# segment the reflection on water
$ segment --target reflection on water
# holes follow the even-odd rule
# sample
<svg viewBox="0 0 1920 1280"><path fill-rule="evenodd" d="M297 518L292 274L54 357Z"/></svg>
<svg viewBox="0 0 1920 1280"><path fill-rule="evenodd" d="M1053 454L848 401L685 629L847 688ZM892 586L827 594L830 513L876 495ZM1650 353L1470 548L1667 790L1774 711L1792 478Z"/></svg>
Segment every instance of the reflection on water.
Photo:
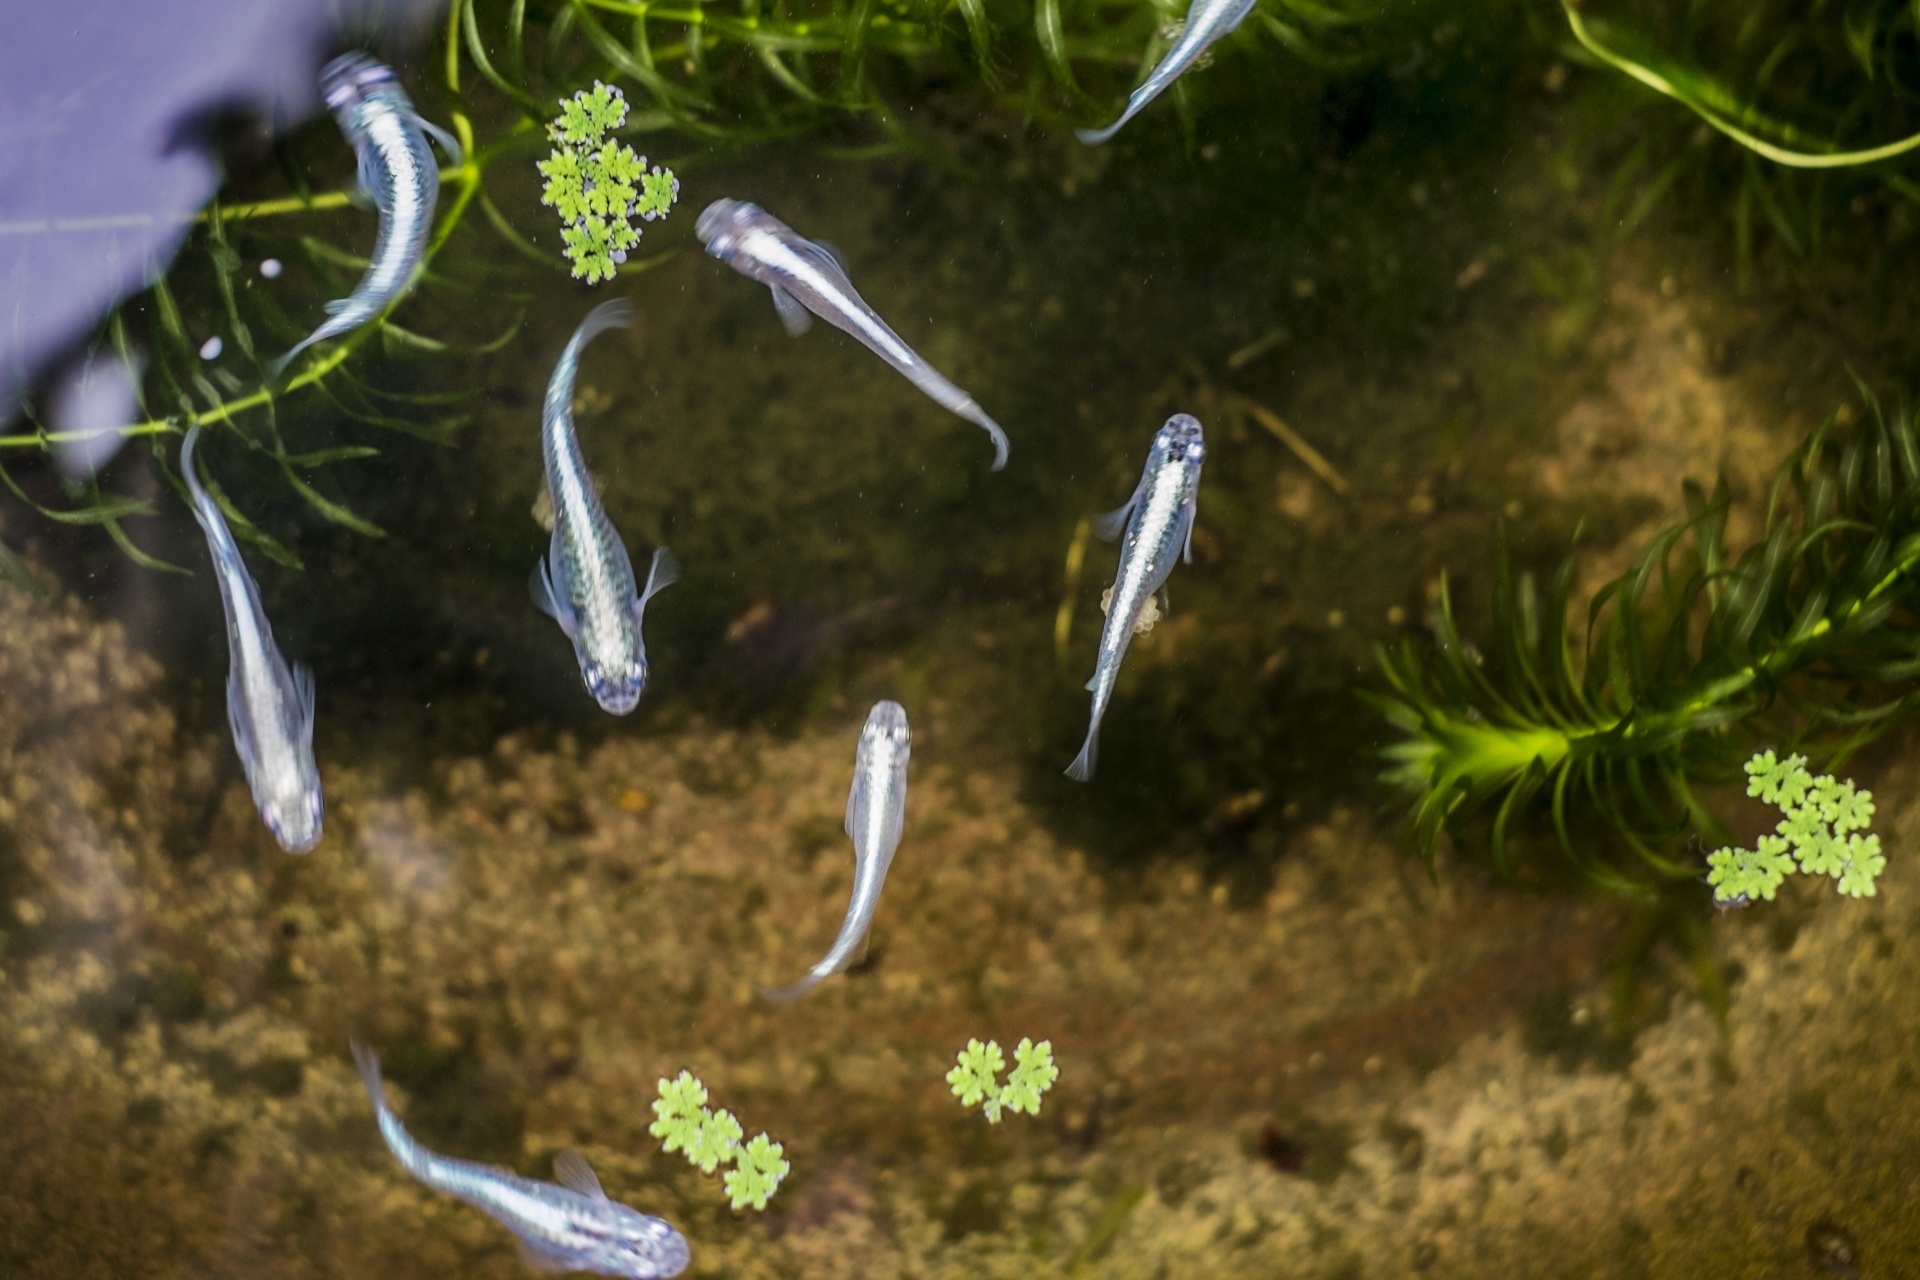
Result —
<svg viewBox="0 0 1920 1280"><path fill-rule="evenodd" d="M1874 904L1840 911L1793 902L1718 927L1736 984L1725 1035L1679 973L1647 977L1631 1046L1609 1033L1620 909L1561 889L1516 893L1463 848L1432 879L1403 856L1399 814L1376 790L1373 642L1425 622L1440 569L1483 600L1496 519L1531 557L1555 557L1582 520L1599 568L1679 499L1679 478L1727 471L1748 496L1835 390L1836 344L1730 292L1685 224L1619 240L1593 213L1605 169L1588 154L1563 72L1486 85L1465 60L1308 96L1230 78L1191 155L1170 122L1140 121L1098 153L995 114L966 141L967 176L905 157L847 162L780 147L682 168L684 204L647 236L673 258L593 293L476 238L448 260L480 293L427 288L401 312L408 330L453 343L514 334L479 357L369 348L356 376L459 416L442 445L355 423L323 400L287 400L276 422L301 449L371 441L383 456L330 470L327 492L385 531L378 540L323 523L237 447L220 478L304 571L248 553L282 646L317 669L328 833L311 856L287 857L260 827L226 732L216 595L183 509L136 527L151 553L203 571L177 581L9 507L4 535L58 591L48 603L0 587L0 905L7 944L0 988L0 1269L14 1275L521 1275L503 1230L405 1176L384 1153L346 1044L378 1045L395 1109L432 1149L546 1178L556 1151L582 1150L611 1195L684 1231L697 1275L1315 1276L1771 1272L1893 1253L1910 1232L1884 1171L1912 1164L1899 1098L1910 1086L1899 856ZM637 323L588 349L574 401L582 449L612 520L635 550L671 542L686 576L648 609L649 690L633 717L606 717L583 691L571 648L525 596L541 554L539 397L567 334L610 291L634 299ZM864 294L927 360L981 397L1013 438L1008 470L990 474L979 435L836 332L789 340L760 292L699 252L687 213L724 194L752 200L845 252ZM1132 643L1089 787L1059 776L1086 725L1084 690L1115 553L1075 529L1127 496L1154 428L1181 410L1204 421L1211 453L1192 548L1164 617ZM826 953L852 885L843 814L860 716L896 698L915 725L907 825L864 958L800 1002L760 998ZM648 1135L657 1081L685 1069L783 1145L794 1169L764 1216L730 1211L719 1186ZM1041 1113L989 1127L942 1079L967 1039L1050 1039L1062 1072ZM506 216L551 248L530 165L498 191ZM1890 834L1905 829L1904 761L1890 752L1874 781ZM243 261L292 256L285 226L234 230ZM364 242L363 214L318 213L297 232ZM288 270L273 304L303 316L322 287ZM216 330L218 297L182 290L189 332ZM1786 351L1809 368L1799 403L1776 394ZM270 165L235 178L244 194L280 190Z"/></svg>

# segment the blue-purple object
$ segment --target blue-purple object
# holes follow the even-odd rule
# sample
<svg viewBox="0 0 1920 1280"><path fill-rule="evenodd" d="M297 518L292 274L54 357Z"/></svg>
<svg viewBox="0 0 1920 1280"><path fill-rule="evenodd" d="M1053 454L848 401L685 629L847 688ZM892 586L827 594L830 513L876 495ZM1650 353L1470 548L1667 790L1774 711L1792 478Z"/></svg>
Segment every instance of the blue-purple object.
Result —
<svg viewBox="0 0 1920 1280"><path fill-rule="evenodd" d="M142 288L169 263L221 179L204 128L217 114L239 110L273 121L298 122L319 107L318 69L329 54L363 41L376 26L393 35L439 8L439 0L170 0L166 3L130 3L126 0L65 0L58 4L9 5L0 47L0 421L6 421L39 374L94 327L116 301Z"/></svg>

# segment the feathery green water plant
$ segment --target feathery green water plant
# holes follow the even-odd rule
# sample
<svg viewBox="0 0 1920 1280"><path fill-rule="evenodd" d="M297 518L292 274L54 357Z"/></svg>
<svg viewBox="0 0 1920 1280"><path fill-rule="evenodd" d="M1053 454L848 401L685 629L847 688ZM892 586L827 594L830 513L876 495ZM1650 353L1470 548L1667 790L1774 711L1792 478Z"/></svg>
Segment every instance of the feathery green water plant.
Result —
<svg viewBox="0 0 1920 1280"><path fill-rule="evenodd" d="M1528 572L1516 572L1503 535L1496 562L1492 645L1484 656L1460 635L1443 577L1430 647L1405 639L1378 652L1393 695L1375 699L1405 738L1389 748L1389 780L1413 798L1416 839L1430 859L1439 834L1477 809L1492 807L1491 852L1506 871L1515 834L1543 809L1562 850L1586 873L1611 888L1646 897L1661 885L1700 874L1679 848L1688 828L1724 840L1724 827L1695 794L1696 783L1731 781L1758 740L1823 743L1836 764L1920 702L1920 429L1906 405L1887 413L1862 387L1869 412L1850 426L1837 411L1784 463L1770 490L1764 536L1735 561L1724 545L1730 495L1687 486L1689 518L1660 531L1623 574L1594 594L1583 633L1571 622L1574 561L1564 561L1544 597Z"/></svg>
<svg viewBox="0 0 1920 1280"><path fill-rule="evenodd" d="M646 158L610 135L626 122L629 107L621 90L596 80L592 88L560 101L561 113L546 126L554 146L550 155L537 166L544 179L541 202L555 209L563 223L564 252L573 265L573 275L590 283L611 279L641 236L631 221L636 216L647 221L665 217L678 196L680 183L672 171L657 165L649 172Z"/></svg>
<svg viewBox="0 0 1920 1280"><path fill-rule="evenodd" d="M1036 1044L1024 1037L1015 1048L1015 1065L1004 1085L997 1080L1006 1060L996 1041L971 1039L958 1056L956 1065L945 1076L952 1092L965 1107L981 1106L988 1123L999 1124L1003 1110L1038 1115L1042 1095L1051 1088L1060 1073L1053 1060L1050 1040Z"/></svg>
<svg viewBox="0 0 1920 1280"><path fill-rule="evenodd" d="M772 1142L764 1132L743 1143L744 1130L731 1112L707 1108L708 1092L704 1085L685 1069L674 1080L659 1079L659 1096L652 1105L656 1117L648 1132L661 1139L666 1153L681 1152L706 1175L729 1163L733 1166L722 1179L733 1210L749 1206L762 1211L790 1169L781 1144Z"/></svg>
<svg viewBox="0 0 1920 1280"><path fill-rule="evenodd" d="M1828 775L1814 776L1806 767L1806 758L1793 753L1782 761L1769 749L1747 761L1748 793L1780 808L1784 815L1774 834L1760 837L1754 850L1726 847L1709 855L1709 883L1714 887L1716 904L1742 907L1756 899L1772 900L1786 875L1793 871L1834 877L1839 893L1856 898L1876 895L1875 881L1886 865L1877 834L1865 833L1875 811L1871 793Z"/></svg>

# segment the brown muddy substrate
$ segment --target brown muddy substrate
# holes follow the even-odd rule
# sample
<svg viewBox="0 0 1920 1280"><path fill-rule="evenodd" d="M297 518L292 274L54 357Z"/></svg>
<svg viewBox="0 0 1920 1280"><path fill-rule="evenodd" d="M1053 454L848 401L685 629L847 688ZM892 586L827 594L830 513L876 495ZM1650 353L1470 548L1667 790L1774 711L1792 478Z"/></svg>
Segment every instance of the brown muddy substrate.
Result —
<svg viewBox="0 0 1920 1280"><path fill-rule="evenodd" d="M242 786L218 775L224 740L184 734L151 695L155 669L79 611L0 595L0 762L10 867L0 1025L7 1081L0 1095L0 1259L18 1276L519 1275L507 1234L406 1179L381 1147L345 1050L350 1031L386 1048L395 1103L429 1144L540 1174L560 1147L581 1146L615 1195L683 1226L700 1275L1169 1275L1797 1274L1846 1254L1867 1274L1896 1275L1913 1245L1915 979L1907 763L1875 779L1891 859L1881 898L1859 905L1816 894L1722 918L1716 932L1738 972L1726 1037L1686 995L1622 1057L1608 1053L1596 960L1618 923L1593 905L1520 895L1446 865L1436 887L1398 857L1391 832L1344 813L1293 840L1265 897L1243 910L1178 862L1115 881L1045 834L1003 775L957 771L943 759L944 710L921 717L908 831L866 963L797 1005L768 1005L755 990L797 975L830 940L851 868L839 825L856 719L786 741L712 730L543 753L506 738L487 756L444 763L432 787L387 793L349 764L329 762L330 833L311 857L287 858L261 833ZM730 1214L717 1188L646 1136L655 1080L685 1067L701 1075L719 1102L784 1142L796 1171L765 1217ZM948 1097L941 1073L968 1036L1051 1038L1063 1073L1042 1114L990 1127Z"/></svg>

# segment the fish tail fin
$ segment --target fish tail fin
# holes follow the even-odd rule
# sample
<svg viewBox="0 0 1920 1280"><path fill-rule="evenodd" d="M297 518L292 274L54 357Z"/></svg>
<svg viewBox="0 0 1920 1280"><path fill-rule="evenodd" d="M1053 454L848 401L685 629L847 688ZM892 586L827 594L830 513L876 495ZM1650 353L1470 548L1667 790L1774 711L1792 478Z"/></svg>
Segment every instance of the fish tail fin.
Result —
<svg viewBox="0 0 1920 1280"><path fill-rule="evenodd" d="M1008 459L1010 446L1008 438L1002 428L974 402L969 400L963 412L966 417L987 431L994 446L995 457L990 469L996 471L1003 469Z"/></svg>
<svg viewBox="0 0 1920 1280"><path fill-rule="evenodd" d="M350 1048L364 1085L377 1111L386 1111L378 1052L354 1036L350 1041Z"/></svg>
<svg viewBox="0 0 1920 1280"><path fill-rule="evenodd" d="M584 318L573 336L572 343L576 349L582 348L595 337L611 328L623 328L632 326L635 309L632 300L622 297L612 299L597 306Z"/></svg>
<svg viewBox="0 0 1920 1280"><path fill-rule="evenodd" d="M817 969L809 972L808 976L795 983L780 988L763 988L761 993L764 999L776 1003L786 1003L805 995L820 984L825 978L832 976L833 970L821 971Z"/></svg>
<svg viewBox="0 0 1920 1280"><path fill-rule="evenodd" d="M1075 134L1083 145L1094 146L1103 144L1111 139L1131 118L1135 110L1130 104L1127 110L1111 125L1101 129L1076 129Z"/></svg>
<svg viewBox="0 0 1920 1280"><path fill-rule="evenodd" d="M1068 778L1078 781L1087 782L1093 774L1096 762L1099 725L1097 719L1089 728L1088 734L1078 755L1065 772Z"/></svg>

